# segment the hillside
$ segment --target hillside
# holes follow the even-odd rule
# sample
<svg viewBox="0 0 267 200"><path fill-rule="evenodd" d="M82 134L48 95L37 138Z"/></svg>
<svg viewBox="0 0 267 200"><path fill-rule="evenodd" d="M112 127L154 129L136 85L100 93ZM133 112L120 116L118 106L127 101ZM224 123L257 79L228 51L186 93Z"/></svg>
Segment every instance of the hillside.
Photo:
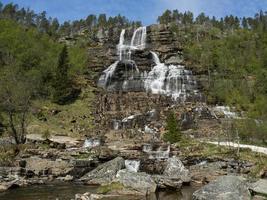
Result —
<svg viewBox="0 0 267 200"><path fill-rule="evenodd" d="M61 188L68 182L67 188L84 188L91 192L83 195L76 195L75 199L108 198L116 196L154 199L158 196L188 199L201 199L205 193L205 199L216 199L218 195L222 195L222 199L258 199L257 195L267 195L257 183L266 188L267 166L266 148L267 144L267 79L267 14L261 11L254 16L241 19L232 15L220 19L209 17L202 13L195 17L189 11L182 13L177 10L168 10L158 17L158 24L142 26L141 22L131 21L120 15L107 18L106 14L90 15L85 19L59 24L57 19L47 17L45 12L38 14L13 4L4 5L0 4L0 157L0 192L14 188L42 184L45 191L49 184ZM3 198L12 199L14 194L11 190L3 194ZM181 191L179 195L170 191ZM30 189L25 191L34 195Z"/></svg>

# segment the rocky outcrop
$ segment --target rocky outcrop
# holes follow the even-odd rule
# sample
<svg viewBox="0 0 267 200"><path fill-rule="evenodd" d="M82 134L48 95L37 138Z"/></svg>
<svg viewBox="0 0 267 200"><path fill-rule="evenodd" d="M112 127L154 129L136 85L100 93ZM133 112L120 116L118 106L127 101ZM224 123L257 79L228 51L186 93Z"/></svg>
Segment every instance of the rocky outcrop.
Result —
<svg viewBox="0 0 267 200"><path fill-rule="evenodd" d="M186 169L182 162L178 158L174 156L174 157L168 159L166 168L165 169L163 173L166 176L174 178L179 179L183 182L187 183L190 182L191 179L190 174L188 169Z"/></svg>
<svg viewBox="0 0 267 200"><path fill-rule="evenodd" d="M193 195L193 200L238 200L242 199L243 200L247 200L251 199L249 191L248 191L246 182L244 178L235 176L224 176L220 177L216 180L210 183L199 190L195 191Z"/></svg>
<svg viewBox="0 0 267 200"><path fill-rule="evenodd" d="M153 193L156 191L157 187L157 185L152 178L151 175L145 174L147 173L137 172L132 172L125 170L121 170L117 173L116 177L116 181L122 184L126 187L128 187L138 191L139 192L140 192L143 194L148 194Z"/></svg>
<svg viewBox="0 0 267 200"><path fill-rule="evenodd" d="M160 189L164 189L177 190L181 189L182 185L183 182L179 179L166 176L158 175L153 175L152 177L155 182L156 183L158 188Z"/></svg>
<svg viewBox="0 0 267 200"><path fill-rule="evenodd" d="M261 195L267 197L267 180L265 179L260 179L260 180L252 184L249 188L249 189L253 195Z"/></svg>
<svg viewBox="0 0 267 200"><path fill-rule="evenodd" d="M115 177L118 171L124 168L125 168L125 162L123 158L119 157L116 158L99 166L90 172L83 176L80 180L86 183L87 184L106 184L112 181Z"/></svg>

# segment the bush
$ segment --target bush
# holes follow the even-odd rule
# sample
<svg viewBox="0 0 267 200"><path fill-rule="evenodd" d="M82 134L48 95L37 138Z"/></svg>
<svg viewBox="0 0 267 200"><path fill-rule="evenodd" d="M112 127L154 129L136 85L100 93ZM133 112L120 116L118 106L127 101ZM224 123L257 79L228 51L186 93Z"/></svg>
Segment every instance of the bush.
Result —
<svg viewBox="0 0 267 200"><path fill-rule="evenodd" d="M168 131L164 134L164 138L163 138L164 140L169 142L173 144L174 143L176 143L180 141L181 139L181 132L179 127L178 124L177 120L176 120L174 112L170 112L168 115L167 120L167 127L166 127Z"/></svg>
<svg viewBox="0 0 267 200"><path fill-rule="evenodd" d="M51 138L51 134L49 130L48 129L44 131L42 135L42 138L46 140L50 139Z"/></svg>

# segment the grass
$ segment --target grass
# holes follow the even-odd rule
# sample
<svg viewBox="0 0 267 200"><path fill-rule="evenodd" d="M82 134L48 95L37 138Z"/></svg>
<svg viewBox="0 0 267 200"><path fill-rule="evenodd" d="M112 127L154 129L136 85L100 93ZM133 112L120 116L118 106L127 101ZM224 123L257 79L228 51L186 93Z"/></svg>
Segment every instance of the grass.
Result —
<svg viewBox="0 0 267 200"><path fill-rule="evenodd" d="M208 158L229 159L234 159L242 161L246 161L254 164L254 166L251 170L250 174L248 174L252 177L260 177L261 173L263 170L267 170L267 155L266 155L259 153L253 152L249 149L247 149L241 148L238 155L237 150L237 148L231 148L223 146L218 146L214 144L210 144L202 142L189 138L183 137L181 141L175 145L181 150L181 156L184 157L199 157Z"/></svg>
<svg viewBox="0 0 267 200"><path fill-rule="evenodd" d="M75 102L71 104L63 105L59 105L52 103L48 100L39 100L34 102L34 108L39 111L31 116L30 121L28 128L29 133L35 133L39 134L49 131L53 135L62 135L69 136L78 137L92 131L93 128L92 103L94 99L93 89L86 82L86 81L81 79L80 81L83 88L79 98Z"/></svg>
<svg viewBox="0 0 267 200"><path fill-rule="evenodd" d="M113 191L123 190L124 188L124 187L121 183L115 182L112 183L107 185L103 185L98 188L97 192L101 194L106 194Z"/></svg>

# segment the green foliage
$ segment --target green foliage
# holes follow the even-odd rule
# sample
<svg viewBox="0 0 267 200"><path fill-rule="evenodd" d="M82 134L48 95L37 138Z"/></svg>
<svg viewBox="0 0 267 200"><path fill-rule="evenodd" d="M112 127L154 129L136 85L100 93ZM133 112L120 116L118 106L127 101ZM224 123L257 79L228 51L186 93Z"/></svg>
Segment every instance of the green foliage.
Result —
<svg viewBox="0 0 267 200"><path fill-rule="evenodd" d="M103 185L98 188L97 192L101 194L106 194L110 192L119 191L124 189L125 188L122 184L117 182L112 182L114 183L111 183L107 185Z"/></svg>
<svg viewBox="0 0 267 200"><path fill-rule="evenodd" d="M235 129L237 130L240 138L242 142L250 143L254 144L257 143L260 145L267 145L267 123L263 121L250 119L238 119L240 120L236 120L234 124Z"/></svg>
<svg viewBox="0 0 267 200"><path fill-rule="evenodd" d="M176 143L180 141L181 139L181 133L179 128L178 123L175 116L174 112L170 112L168 115L166 123L167 123L167 127L166 127L168 131L164 134L164 140L169 142L173 144L174 143Z"/></svg>
<svg viewBox="0 0 267 200"><path fill-rule="evenodd" d="M59 56L57 69L55 74L53 86L54 90L53 95L53 100L54 102L59 104L63 104L67 102L71 92L72 92L71 80L70 80L68 72L70 67L68 53L67 48L68 47L64 46Z"/></svg>
<svg viewBox="0 0 267 200"><path fill-rule="evenodd" d="M50 139L51 138L51 134L49 130L50 129L46 129L42 134L42 138L46 140Z"/></svg>

